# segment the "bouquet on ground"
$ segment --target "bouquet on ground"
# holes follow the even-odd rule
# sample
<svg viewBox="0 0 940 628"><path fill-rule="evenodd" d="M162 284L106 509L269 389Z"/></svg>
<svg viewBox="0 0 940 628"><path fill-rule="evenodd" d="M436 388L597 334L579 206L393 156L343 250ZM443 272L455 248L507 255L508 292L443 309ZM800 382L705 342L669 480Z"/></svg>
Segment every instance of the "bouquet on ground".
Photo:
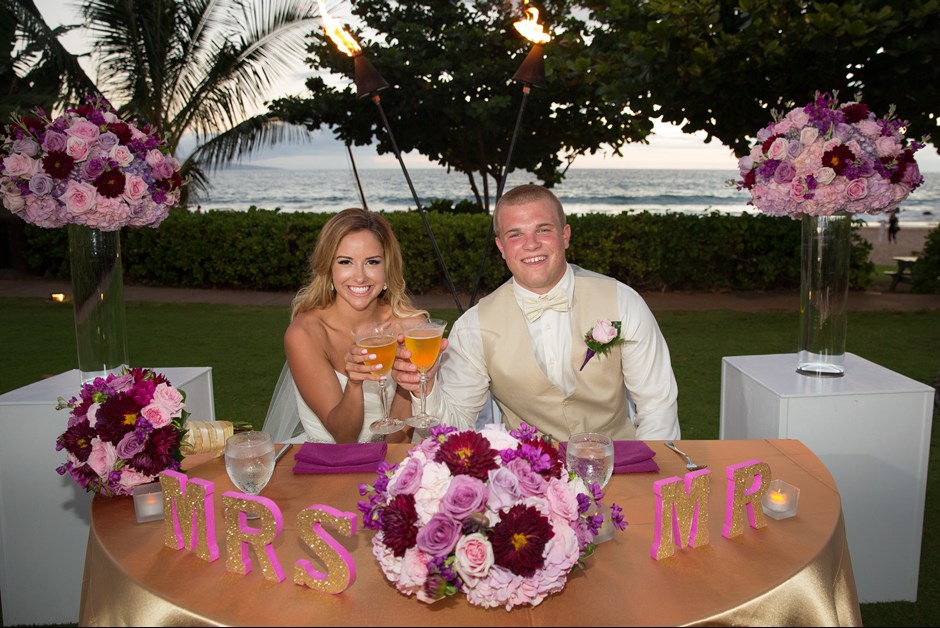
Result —
<svg viewBox="0 0 940 628"><path fill-rule="evenodd" d="M564 588L569 573L594 551L593 541L604 522L596 507L604 496L596 484L590 487L565 468L564 458L551 443L539 437L534 429L524 424L510 433L497 424L475 433L441 425L431 429L431 436L412 448L405 460L399 465L381 464L375 483L360 486L360 494L369 498L359 503L364 527L377 531L373 539L373 552L385 576L403 593L428 603L462 592L471 604L487 607L534 605ZM619 507L615 503L610 509L612 522L621 531L626 526Z"/></svg>
<svg viewBox="0 0 940 628"><path fill-rule="evenodd" d="M5 208L38 227L55 228L71 223L105 231L113 231L125 226L158 226L166 217L170 208L178 204L182 184L179 173L180 164L169 152L167 145L148 124L140 127L134 122L122 121L103 97L91 97L87 104L69 109L62 115L52 119L40 108L32 114L16 118L4 127L0 126L0 193Z"/></svg>
<svg viewBox="0 0 940 628"><path fill-rule="evenodd" d="M913 154L925 144L905 138L905 122L895 118L893 106L885 117L879 118L862 102L838 103L834 95L822 93L806 106L792 109L782 117L774 111L774 121L757 133L757 141L749 154L739 160L741 180L732 182L740 189L748 189L752 196L750 203L769 215L798 217L802 215L825 216L839 212L876 214L894 209L924 181Z"/></svg>
<svg viewBox="0 0 940 628"><path fill-rule="evenodd" d="M185 410L185 393L171 386L165 376L148 369L135 368L121 375L111 374L83 385L78 396L66 401L61 398L57 409L70 408L67 430L56 440L56 450L66 450L67 461L56 469L60 475L68 474L87 491L111 496L132 494L134 486L154 481L163 470L179 470L182 458L180 447L185 431L183 425L190 413Z"/></svg>

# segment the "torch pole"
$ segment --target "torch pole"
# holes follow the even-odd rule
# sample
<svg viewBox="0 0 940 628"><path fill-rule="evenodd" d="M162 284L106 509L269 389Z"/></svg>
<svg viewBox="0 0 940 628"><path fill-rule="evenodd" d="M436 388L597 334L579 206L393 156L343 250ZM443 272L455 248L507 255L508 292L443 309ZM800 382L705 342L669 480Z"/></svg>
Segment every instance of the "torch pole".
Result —
<svg viewBox="0 0 940 628"><path fill-rule="evenodd" d="M498 182L495 203L499 202L504 189L521 123L528 96L531 91L531 85L523 84L523 97L520 106L506 159L501 176ZM478 269L476 280L470 298L469 307L473 307L476 301L476 296L481 283L485 264L494 234L494 223L490 220L486 237L484 241L483 250Z"/></svg>
<svg viewBox="0 0 940 628"><path fill-rule="evenodd" d="M367 201L364 192L359 175L355 160L349 142L346 146L353 172L357 185L363 208L368 211Z"/></svg>
<svg viewBox="0 0 940 628"><path fill-rule="evenodd" d="M451 293L460 314L465 312L447 268L425 212L422 206L400 152L381 103L381 99L378 93L373 93L371 97L378 109L381 119L390 139L395 155L400 164L419 213L432 245L433 250L444 276L445 281Z"/></svg>

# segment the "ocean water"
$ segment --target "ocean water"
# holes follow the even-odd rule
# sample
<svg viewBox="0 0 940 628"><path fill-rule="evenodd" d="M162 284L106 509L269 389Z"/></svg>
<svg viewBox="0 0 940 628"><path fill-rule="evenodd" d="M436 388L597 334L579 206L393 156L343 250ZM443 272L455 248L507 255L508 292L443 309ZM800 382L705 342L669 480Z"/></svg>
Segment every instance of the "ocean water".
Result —
<svg viewBox="0 0 940 628"><path fill-rule="evenodd" d="M360 185L368 208L373 210L404 211L415 208L416 204L401 169L360 169L358 184L353 170L292 170L269 168L238 167L209 173L211 189L208 197L192 200L191 205L199 205L203 210L220 209L243 211L252 206L289 212L336 212L349 206L361 206ZM572 169L555 189L568 214L638 212L646 210L655 213L707 213L713 211L734 215L757 211L748 205L749 194L726 183L730 179L737 178L737 171L705 170ZM434 197L452 200L472 199L470 184L465 175L438 169L423 168L408 171L422 207L427 208ZM925 173L925 182L901 206L900 221L911 226L936 226L940 220L940 173ZM515 172L508 178L507 189L522 183L537 183L534 177L524 172ZM873 224L887 219L884 215L859 216Z"/></svg>

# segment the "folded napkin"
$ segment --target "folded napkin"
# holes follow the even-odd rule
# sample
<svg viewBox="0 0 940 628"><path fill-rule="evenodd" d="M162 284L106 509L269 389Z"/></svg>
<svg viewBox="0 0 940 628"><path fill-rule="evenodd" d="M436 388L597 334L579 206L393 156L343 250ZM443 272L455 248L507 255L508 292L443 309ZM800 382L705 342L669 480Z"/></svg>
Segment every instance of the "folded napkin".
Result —
<svg viewBox="0 0 940 628"><path fill-rule="evenodd" d="M614 474L641 472L651 472L658 471L659 467L653 458L656 454L644 441L614 440ZM561 454L565 456L567 443L561 442L559 446Z"/></svg>
<svg viewBox="0 0 940 628"><path fill-rule="evenodd" d="M307 442L302 444L298 453L294 456L296 463L293 469L294 474L329 474L371 472L377 471L379 465L385 458L388 443L382 442L337 444Z"/></svg>

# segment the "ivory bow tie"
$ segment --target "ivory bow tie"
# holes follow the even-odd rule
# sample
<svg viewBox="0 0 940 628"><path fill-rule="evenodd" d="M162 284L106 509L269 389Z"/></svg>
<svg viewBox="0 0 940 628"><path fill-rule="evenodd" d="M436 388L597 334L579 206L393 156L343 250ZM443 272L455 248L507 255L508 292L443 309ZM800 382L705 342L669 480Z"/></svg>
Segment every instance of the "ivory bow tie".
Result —
<svg viewBox="0 0 940 628"><path fill-rule="evenodd" d="M550 309L561 312L567 312L569 309L569 304L567 296L563 294L555 294L554 296L539 298L526 298L523 302L523 311L526 317L529 322L534 322L540 318L545 311Z"/></svg>

